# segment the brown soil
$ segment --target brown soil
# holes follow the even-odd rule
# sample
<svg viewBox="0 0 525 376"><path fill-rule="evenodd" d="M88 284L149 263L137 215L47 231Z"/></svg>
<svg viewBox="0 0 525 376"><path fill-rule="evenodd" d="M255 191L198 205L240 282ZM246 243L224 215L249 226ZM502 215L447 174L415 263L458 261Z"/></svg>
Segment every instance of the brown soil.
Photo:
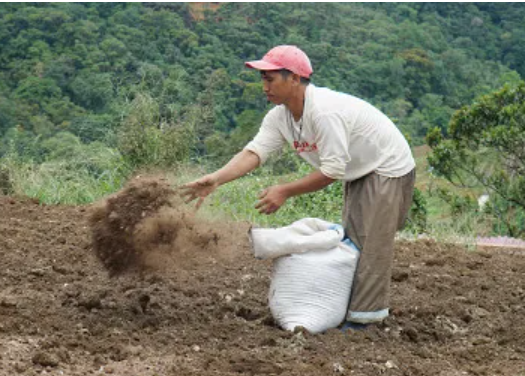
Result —
<svg viewBox="0 0 525 376"><path fill-rule="evenodd" d="M193 262L202 255L225 255L221 250L231 249L229 242L233 235L228 229L205 221L199 221L189 207L185 206L182 200L165 180L153 177L133 179L125 188L92 207L90 211L89 222L91 229L92 247L95 253L112 276L125 272L143 272L161 269L165 270L182 263Z"/></svg>
<svg viewBox="0 0 525 376"><path fill-rule="evenodd" d="M438 244L430 241L397 243L392 296L392 314L384 324L361 331L343 333L334 329L318 336L303 332L290 333L277 328L270 317L267 300L272 263L253 259L247 237L248 224L206 222L181 211L164 193L165 184L138 183L135 187L110 198L105 204L91 207L44 206L33 201L0 196L0 375L189 375L425 375L457 376L464 375L525 375L525 255L508 249L469 250L460 246ZM135 195L145 189L151 193L141 201ZM116 231L115 222L129 227ZM107 245L105 254L97 241ZM132 251L122 251L127 243Z"/></svg>

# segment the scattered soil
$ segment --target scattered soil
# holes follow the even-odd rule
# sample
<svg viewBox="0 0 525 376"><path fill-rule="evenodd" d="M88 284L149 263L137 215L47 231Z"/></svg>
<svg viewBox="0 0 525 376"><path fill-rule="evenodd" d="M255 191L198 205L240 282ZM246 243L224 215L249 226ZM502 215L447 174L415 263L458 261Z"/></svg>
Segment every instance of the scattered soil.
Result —
<svg viewBox="0 0 525 376"><path fill-rule="evenodd" d="M194 375L313 375L406 375L429 376L496 375L525 376L525 255L511 249L493 248L469 250L459 245L445 245L429 241L397 242L392 297L392 314L383 324L360 331L343 333L335 329L316 336L300 330L293 333L280 330L272 320L267 304L272 262L256 260L251 253L247 236L249 224L206 221L180 209L165 182L137 181L104 202L93 206L45 206L31 200L0 196L0 375Z"/></svg>
<svg viewBox="0 0 525 376"><path fill-rule="evenodd" d="M165 180L153 177L133 179L124 189L93 206L89 219L92 237L92 246L95 253L111 275L127 272L142 272L153 269L173 267L173 262L181 263L190 260L195 261L195 257L188 257L188 253L193 256L197 253L220 254L219 249L228 249L228 245L223 242L219 245L219 240L231 240L232 233L211 223L199 221L189 207L185 206L182 200Z"/></svg>

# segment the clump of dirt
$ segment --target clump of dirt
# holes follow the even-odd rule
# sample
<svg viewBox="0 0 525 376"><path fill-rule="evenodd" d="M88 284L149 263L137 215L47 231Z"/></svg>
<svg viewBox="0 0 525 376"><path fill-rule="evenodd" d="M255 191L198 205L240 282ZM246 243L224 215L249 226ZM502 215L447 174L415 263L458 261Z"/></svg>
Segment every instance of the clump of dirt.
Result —
<svg viewBox="0 0 525 376"><path fill-rule="evenodd" d="M127 271L142 271L160 268L172 264L174 260L183 261L180 256L190 252L194 253L203 250L211 253L217 247L220 237L219 233L207 221L199 221L165 179L152 177L136 178L120 191L93 207L89 220L92 237L92 248L99 259L113 276Z"/></svg>

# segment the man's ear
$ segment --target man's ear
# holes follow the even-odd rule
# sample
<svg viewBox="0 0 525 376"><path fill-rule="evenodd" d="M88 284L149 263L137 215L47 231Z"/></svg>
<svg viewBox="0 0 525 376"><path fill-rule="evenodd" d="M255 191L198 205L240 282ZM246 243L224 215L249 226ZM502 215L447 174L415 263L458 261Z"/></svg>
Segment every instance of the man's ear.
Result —
<svg viewBox="0 0 525 376"><path fill-rule="evenodd" d="M301 83L301 76L298 76L300 75L294 73L292 76L293 84L295 86L300 85Z"/></svg>

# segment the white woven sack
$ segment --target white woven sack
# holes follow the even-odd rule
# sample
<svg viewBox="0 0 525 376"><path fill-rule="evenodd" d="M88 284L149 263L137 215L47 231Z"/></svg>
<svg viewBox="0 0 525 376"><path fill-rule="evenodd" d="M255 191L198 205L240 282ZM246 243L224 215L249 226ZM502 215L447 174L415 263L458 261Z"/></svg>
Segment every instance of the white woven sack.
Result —
<svg viewBox="0 0 525 376"><path fill-rule="evenodd" d="M349 302L352 284L360 251L349 240L342 242L344 234L342 227L316 218L306 218L285 227L274 229L251 229L250 236L255 256L264 259L274 259L273 271L269 295L270 310L275 320L282 328L293 331L295 327L301 326L313 333L318 333L337 326L344 320Z"/></svg>
<svg viewBox="0 0 525 376"><path fill-rule="evenodd" d="M324 332L328 329L337 327L345 318L350 297L352 284L359 255L357 248L339 242L339 245L327 251L313 251L281 257L274 261L273 272L269 295L269 302L271 313L278 324L284 329L293 331L296 326L301 326L312 333Z"/></svg>
<svg viewBox="0 0 525 376"><path fill-rule="evenodd" d="M305 218L295 222L288 226L279 228L252 228L250 231L250 237L255 257L262 259L270 259L294 253L302 253L314 250L328 250L334 248L340 243L344 236L344 232L342 226L333 224L316 218Z"/></svg>

